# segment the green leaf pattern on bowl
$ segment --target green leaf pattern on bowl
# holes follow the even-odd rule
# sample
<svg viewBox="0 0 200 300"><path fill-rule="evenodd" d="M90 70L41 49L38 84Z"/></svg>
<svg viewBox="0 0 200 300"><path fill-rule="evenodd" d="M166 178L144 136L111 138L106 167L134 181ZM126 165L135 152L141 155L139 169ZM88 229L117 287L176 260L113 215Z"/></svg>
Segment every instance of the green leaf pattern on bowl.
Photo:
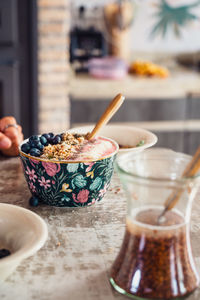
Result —
<svg viewBox="0 0 200 300"><path fill-rule="evenodd" d="M41 202L49 205L65 207L64 206L72 207L75 206L85 206L90 205L102 199L109 185L113 171L113 163L116 155L95 162L87 163L61 163L43 162L38 160L34 160L20 155L22 161L26 180L31 193L39 198Z"/></svg>

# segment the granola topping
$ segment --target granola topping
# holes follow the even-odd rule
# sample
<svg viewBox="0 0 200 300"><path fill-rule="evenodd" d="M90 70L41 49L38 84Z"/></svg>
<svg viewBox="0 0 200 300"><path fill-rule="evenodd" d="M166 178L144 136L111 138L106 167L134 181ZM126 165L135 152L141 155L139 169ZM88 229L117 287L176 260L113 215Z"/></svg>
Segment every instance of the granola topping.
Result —
<svg viewBox="0 0 200 300"><path fill-rule="evenodd" d="M97 159L105 156L110 154L116 150L116 146L110 141L106 139L101 137L95 138L89 141L84 137L87 135L72 134L67 132L67 133L62 134L62 139L61 143L55 144L49 144L44 147L42 155L40 156L41 158L61 160L86 160Z"/></svg>

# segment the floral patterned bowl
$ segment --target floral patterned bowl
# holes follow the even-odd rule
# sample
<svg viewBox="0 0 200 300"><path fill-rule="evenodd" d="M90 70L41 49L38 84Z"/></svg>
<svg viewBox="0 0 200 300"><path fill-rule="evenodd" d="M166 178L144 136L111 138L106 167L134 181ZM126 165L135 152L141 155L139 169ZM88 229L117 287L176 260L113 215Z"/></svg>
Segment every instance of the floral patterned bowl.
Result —
<svg viewBox="0 0 200 300"><path fill-rule="evenodd" d="M28 155L20 150L20 157L21 159L25 177L29 188L33 196L39 197L40 202L49 205L63 207L80 207L90 205L102 199L109 185L113 172L113 165L118 149L118 144L111 139L105 138L110 141L115 145L115 149L108 157L94 161L54 161ZM26 139L22 144L26 142Z"/></svg>

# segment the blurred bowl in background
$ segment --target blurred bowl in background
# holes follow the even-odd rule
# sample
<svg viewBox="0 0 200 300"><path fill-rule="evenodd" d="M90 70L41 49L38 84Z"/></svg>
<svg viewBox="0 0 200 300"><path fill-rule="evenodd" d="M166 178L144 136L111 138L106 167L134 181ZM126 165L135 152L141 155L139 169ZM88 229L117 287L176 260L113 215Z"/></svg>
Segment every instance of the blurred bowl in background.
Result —
<svg viewBox="0 0 200 300"><path fill-rule="evenodd" d="M128 69L127 64L122 59L113 57L104 57L102 58L94 58L89 60L88 65L89 74L93 77L101 79L122 79L127 75Z"/></svg>
<svg viewBox="0 0 200 300"><path fill-rule="evenodd" d="M5 280L16 268L22 261L24 259L34 254L43 246L47 239L48 233L47 226L43 219L36 214L27 209L19 207L15 205L0 203L0 249L5 249L9 250L11 254L5 257L0 259L0 282Z"/></svg>
<svg viewBox="0 0 200 300"><path fill-rule="evenodd" d="M120 148L119 149L119 154L127 153L131 151L133 153L138 153L156 144L157 140L158 140L156 135L149 131L144 129L132 126L120 125L107 125L100 129L100 130L98 134L99 135L110 138L118 143ZM92 126L88 126L76 127L69 130L69 131L75 133L85 133L89 132L93 129L94 125L90 125Z"/></svg>

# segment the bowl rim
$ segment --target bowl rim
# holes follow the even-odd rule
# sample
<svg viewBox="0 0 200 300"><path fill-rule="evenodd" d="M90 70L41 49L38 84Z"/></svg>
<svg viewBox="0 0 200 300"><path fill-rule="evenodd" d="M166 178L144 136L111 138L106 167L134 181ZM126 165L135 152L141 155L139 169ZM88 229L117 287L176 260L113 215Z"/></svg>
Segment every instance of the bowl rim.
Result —
<svg viewBox="0 0 200 300"><path fill-rule="evenodd" d="M43 219L38 215L30 210L16 205L4 203L0 203L0 209L1 207L6 209L6 211L14 211L16 210L25 215L31 217L32 220L36 221L39 226L40 224L40 230L38 231L38 235L36 240L30 245L26 245L25 247L21 247L20 249L13 253L3 259L0 260L0 266L6 265L17 260L20 261L28 257L33 255L35 253L41 248L42 248L46 241L48 237L48 230L47 225Z"/></svg>
<svg viewBox="0 0 200 300"><path fill-rule="evenodd" d="M30 159L39 161L43 162L54 163L64 164L75 163L87 163L100 161L111 157L118 153L119 149L119 146L117 142L110 138L102 136L98 136L100 137L110 141L111 142L115 145L115 151L108 155L103 157L103 158L96 159L78 160L59 160L49 159L38 157L32 156L21 151L21 147L24 143L28 141L28 139L23 140L20 144L18 148L19 150L20 156L22 156ZM39 135L37 136L42 136L40 135Z"/></svg>
<svg viewBox="0 0 200 300"><path fill-rule="evenodd" d="M151 176L147 177L139 175L134 172L128 171L121 165L126 165L127 163L131 161L135 162L140 160L143 161L155 160L154 156L147 158L149 157L141 157L142 153L138 153L136 156L132 156L131 153L126 153L118 158L115 163L115 166L118 173L119 173L135 180L141 180L144 182L148 182L148 184L156 183L161 184L161 183L170 185L170 182L172 185L176 183L180 185L184 185L186 182L190 182L192 180L197 179L197 176L193 176L178 178L171 178L153 177ZM161 150L159 151L167 150L168 152L157 153L156 156L157 159L167 160L175 158L180 159L184 159L188 161L188 162L192 159L191 155L186 154L181 152L175 151L169 148L160 147L156 148L155 146L154 150Z"/></svg>
<svg viewBox="0 0 200 300"><path fill-rule="evenodd" d="M132 151L137 149L138 150L143 150L152 146L156 144L158 140L158 137L152 132L146 129L140 127L127 125L110 124L105 126L108 128L112 128L116 130L125 129L132 131L133 133L136 132L140 132L145 134L150 137L151 137L152 141L150 142L148 142L141 146L137 147L136 146L122 149L119 148L119 153L124 153ZM75 132L73 131L76 130L87 128L93 127L93 124L89 125L87 125L76 127L71 128L67 131L71 132Z"/></svg>

